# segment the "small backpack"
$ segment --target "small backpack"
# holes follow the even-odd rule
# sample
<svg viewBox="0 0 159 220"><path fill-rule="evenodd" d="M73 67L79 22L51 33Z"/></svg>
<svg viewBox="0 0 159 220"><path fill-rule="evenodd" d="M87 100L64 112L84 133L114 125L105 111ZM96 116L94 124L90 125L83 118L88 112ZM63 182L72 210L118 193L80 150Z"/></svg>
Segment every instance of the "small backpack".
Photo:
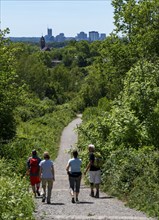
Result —
<svg viewBox="0 0 159 220"><path fill-rule="evenodd" d="M98 168L101 168L103 164L103 159L102 155L98 152L95 152L94 155L94 166Z"/></svg>
<svg viewBox="0 0 159 220"><path fill-rule="evenodd" d="M30 173L33 174L38 174L39 170L39 162L38 158L31 158L30 161Z"/></svg>

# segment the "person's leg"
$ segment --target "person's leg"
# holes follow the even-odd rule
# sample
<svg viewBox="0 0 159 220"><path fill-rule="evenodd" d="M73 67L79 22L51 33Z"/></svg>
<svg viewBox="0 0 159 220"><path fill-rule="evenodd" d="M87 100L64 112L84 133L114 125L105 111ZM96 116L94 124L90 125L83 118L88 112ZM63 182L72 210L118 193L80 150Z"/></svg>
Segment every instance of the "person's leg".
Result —
<svg viewBox="0 0 159 220"><path fill-rule="evenodd" d="M90 183L91 192L90 195L92 197L94 197L94 183Z"/></svg>
<svg viewBox="0 0 159 220"><path fill-rule="evenodd" d="M40 187L40 183L36 184L36 192L39 197L40 195L39 189Z"/></svg>
<svg viewBox="0 0 159 220"><path fill-rule="evenodd" d="M35 183L36 185L35 177L34 176L30 176L30 183L32 187L32 193L33 191L35 198L36 196L36 192Z"/></svg>
<svg viewBox="0 0 159 220"><path fill-rule="evenodd" d="M40 187L40 179L38 175L36 178L36 192L39 197L40 195L39 189Z"/></svg>
<svg viewBox="0 0 159 220"><path fill-rule="evenodd" d="M76 187L75 198L76 196L76 202L79 202L78 197L80 190L81 176L79 177L77 177L75 181Z"/></svg>
<svg viewBox="0 0 159 220"><path fill-rule="evenodd" d="M35 198L36 196L36 194L35 185L32 185L32 190L34 194Z"/></svg>
<svg viewBox="0 0 159 220"><path fill-rule="evenodd" d="M47 194L47 203L50 204L51 196L51 194L53 186L53 179L48 179L47 181L48 185Z"/></svg>
<svg viewBox="0 0 159 220"><path fill-rule="evenodd" d="M99 198L99 184L95 184L96 190L96 192L95 197L98 198Z"/></svg>
<svg viewBox="0 0 159 220"><path fill-rule="evenodd" d="M72 200L72 203L75 203L74 194L75 180L75 178L70 176L69 177L70 191L70 193L72 198L71 202Z"/></svg>
<svg viewBox="0 0 159 220"><path fill-rule="evenodd" d="M99 186L101 182L101 171L99 170L97 171L95 171L95 181L96 193L95 197L98 198L99 198Z"/></svg>
<svg viewBox="0 0 159 220"><path fill-rule="evenodd" d="M42 201L43 202L45 202L46 196L46 179L42 179L42 185L43 193L42 198L43 196Z"/></svg>
<svg viewBox="0 0 159 220"><path fill-rule="evenodd" d="M94 176L94 171L89 171L89 175L90 187L91 191L90 196L93 197L94 197L94 182L95 182L94 178L95 174Z"/></svg>

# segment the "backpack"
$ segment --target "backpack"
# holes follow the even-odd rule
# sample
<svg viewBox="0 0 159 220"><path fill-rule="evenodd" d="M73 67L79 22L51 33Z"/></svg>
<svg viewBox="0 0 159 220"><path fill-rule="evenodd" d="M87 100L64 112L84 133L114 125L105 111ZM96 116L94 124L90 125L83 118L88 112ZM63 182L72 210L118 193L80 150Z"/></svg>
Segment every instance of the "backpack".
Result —
<svg viewBox="0 0 159 220"><path fill-rule="evenodd" d="M30 164L30 173L33 174L38 174L39 172L39 162L38 158L30 158L30 162L29 160Z"/></svg>
<svg viewBox="0 0 159 220"><path fill-rule="evenodd" d="M99 153L101 152L94 152L94 164L93 165L98 168L101 168L103 164L103 158L101 154Z"/></svg>

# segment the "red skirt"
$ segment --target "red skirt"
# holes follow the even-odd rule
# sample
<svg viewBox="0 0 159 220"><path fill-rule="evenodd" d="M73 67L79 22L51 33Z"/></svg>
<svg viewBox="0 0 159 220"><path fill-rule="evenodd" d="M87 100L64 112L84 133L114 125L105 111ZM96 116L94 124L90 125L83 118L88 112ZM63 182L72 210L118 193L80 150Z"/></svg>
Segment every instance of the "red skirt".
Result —
<svg viewBox="0 0 159 220"><path fill-rule="evenodd" d="M39 184L40 182L40 177L38 176L30 176L30 181L32 186L36 184Z"/></svg>

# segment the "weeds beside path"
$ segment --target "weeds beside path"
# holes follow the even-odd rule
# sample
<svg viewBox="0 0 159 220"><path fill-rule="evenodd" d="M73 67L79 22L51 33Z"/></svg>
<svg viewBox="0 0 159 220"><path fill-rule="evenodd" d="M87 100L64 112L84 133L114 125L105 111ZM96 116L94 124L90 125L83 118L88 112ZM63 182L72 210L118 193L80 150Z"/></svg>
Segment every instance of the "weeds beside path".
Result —
<svg viewBox="0 0 159 220"><path fill-rule="evenodd" d="M83 220L92 219L99 220L97 219L104 220L150 220L154 218L148 218L144 213L136 211L127 207L125 207L123 203L115 198L110 197L104 193L100 191L100 198L96 199L89 196L89 188L82 183L79 197L80 203L78 204L72 204L70 196L69 191L68 177L65 169L68 160L70 156L67 152L71 146L75 146L77 139L77 135L75 131L76 126L81 123L81 119L79 115L79 117L71 122L63 131L61 138L59 153L57 158L55 161L55 171L56 175L53 189L52 194L51 204L50 205L41 202L41 198L36 198L36 205L35 216L36 220L78 220Z"/></svg>

